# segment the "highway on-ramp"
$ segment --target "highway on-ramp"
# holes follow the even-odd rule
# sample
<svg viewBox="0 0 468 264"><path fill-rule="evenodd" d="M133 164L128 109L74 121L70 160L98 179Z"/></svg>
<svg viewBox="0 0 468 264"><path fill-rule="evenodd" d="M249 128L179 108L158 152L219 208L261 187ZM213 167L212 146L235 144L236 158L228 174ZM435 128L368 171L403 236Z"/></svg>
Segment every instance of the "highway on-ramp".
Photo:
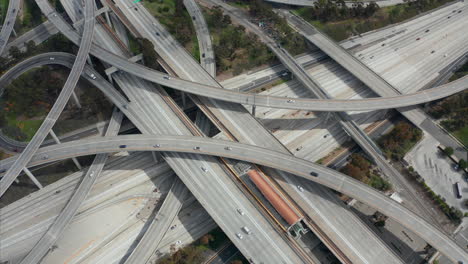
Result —
<svg viewBox="0 0 468 264"><path fill-rule="evenodd" d="M32 139L15 163L5 174L3 178L0 181L0 197L5 193L8 188L13 182L28 162L34 153L40 146L59 117L72 93L80 77L82 71L85 65L88 54L91 47L94 30L94 9L95 11L94 1L88 0L85 6L85 18L83 34L79 43L79 48L76 60L56 102ZM42 2L47 0L38 0Z"/></svg>
<svg viewBox="0 0 468 264"><path fill-rule="evenodd" d="M19 11L21 1L17 0L10 0L6 16L3 22L3 24L2 28L0 32L0 54L2 54L3 50L7 44L9 38L13 30L17 15Z"/></svg>

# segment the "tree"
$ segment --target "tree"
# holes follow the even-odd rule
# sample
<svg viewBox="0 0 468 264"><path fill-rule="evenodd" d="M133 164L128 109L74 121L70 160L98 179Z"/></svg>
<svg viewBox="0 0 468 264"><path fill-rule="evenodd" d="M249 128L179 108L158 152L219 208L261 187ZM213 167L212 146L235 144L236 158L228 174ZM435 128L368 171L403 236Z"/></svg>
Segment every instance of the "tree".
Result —
<svg viewBox="0 0 468 264"><path fill-rule="evenodd" d="M462 169L466 169L468 164L467 161L463 160L465 159L460 159L458 163L459 167Z"/></svg>
<svg viewBox="0 0 468 264"><path fill-rule="evenodd" d="M448 156L449 156L453 155L454 151L452 147L447 147L444 149L444 153Z"/></svg>

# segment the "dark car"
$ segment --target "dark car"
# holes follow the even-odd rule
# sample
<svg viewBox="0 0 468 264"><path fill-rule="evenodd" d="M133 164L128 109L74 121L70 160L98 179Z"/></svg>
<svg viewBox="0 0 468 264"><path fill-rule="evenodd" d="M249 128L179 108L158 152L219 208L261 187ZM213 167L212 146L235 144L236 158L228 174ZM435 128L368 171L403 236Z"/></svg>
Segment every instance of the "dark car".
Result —
<svg viewBox="0 0 468 264"><path fill-rule="evenodd" d="M120 145L119 148L126 148L128 146L126 145Z"/></svg>
<svg viewBox="0 0 468 264"><path fill-rule="evenodd" d="M312 171L311 173L310 171L310 174L311 176L318 177L318 173Z"/></svg>
<svg viewBox="0 0 468 264"><path fill-rule="evenodd" d="M205 53L204 54L203 52L202 57L205 58Z"/></svg>

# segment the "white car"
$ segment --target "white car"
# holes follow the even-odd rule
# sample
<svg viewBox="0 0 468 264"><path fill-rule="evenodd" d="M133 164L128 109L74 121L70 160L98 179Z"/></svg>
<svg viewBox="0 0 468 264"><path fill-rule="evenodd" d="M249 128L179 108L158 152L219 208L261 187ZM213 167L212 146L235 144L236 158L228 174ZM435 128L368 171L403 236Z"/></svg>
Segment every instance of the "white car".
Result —
<svg viewBox="0 0 468 264"><path fill-rule="evenodd" d="M242 209L238 208L237 211L239 214L243 216L244 214L245 216L245 214Z"/></svg>
<svg viewBox="0 0 468 264"><path fill-rule="evenodd" d="M157 148L158 148L162 145L159 144L156 144L152 147Z"/></svg>
<svg viewBox="0 0 468 264"><path fill-rule="evenodd" d="M90 176L92 178L94 175L94 171L93 171L89 174L89 178Z"/></svg>
<svg viewBox="0 0 468 264"><path fill-rule="evenodd" d="M208 169L202 166L201 168L203 170L201 171L208 172Z"/></svg>
<svg viewBox="0 0 468 264"><path fill-rule="evenodd" d="M304 191L303 187L298 185L297 187L300 192L303 192Z"/></svg>
<svg viewBox="0 0 468 264"><path fill-rule="evenodd" d="M170 78L170 77L166 75L166 76L163 77L164 79L169 80Z"/></svg>
<svg viewBox="0 0 468 264"><path fill-rule="evenodd" d="M224 148L226 149L224 150L230 150L228 151L232 150L232 147L228 146Z"/></svg>
<svg viewBox="0 0 468 264"><path fill-rule="evenodd" d="M251 233L252 235L252 231L247 227L245 226L241 228L243 229L242 230L246 233L250 235Z"/></svg>
<svg viewBox="0 0 468 264"><path fill-rule="evenodd" d="M179 239L176 243L176 245L180 245L182 243Z"/></svg>
<svg viewBox="0 0 468 264"><path fill-rule="evenodd" d="M243 239L243 238L242 234L238 233L236 235L239 239Z"/></svg>
<svg viewBox="0 0 468 264"><path fill-rule="evenodd" d="M91 76L90 77L94 80L96 79L96 77L93 73L89 75Z"/></svg>
<svg viewBox="0 0 468 264"><path fill-rule="evenodd" d="M196 146L192 149L196 150L200 150L200 147L198 146Z"/></svg>
<svg viewBox="0 0 468 264"><path fill-rule="evenodd" d="M51 60L52 60L56 59L53 57L48 58Z"/></svg>
<svg viewBox="0 0 468 264"><path fill-rule="evenodd" d="M295 101L291 99L287 100L287 103L294 103Z"/></svg>

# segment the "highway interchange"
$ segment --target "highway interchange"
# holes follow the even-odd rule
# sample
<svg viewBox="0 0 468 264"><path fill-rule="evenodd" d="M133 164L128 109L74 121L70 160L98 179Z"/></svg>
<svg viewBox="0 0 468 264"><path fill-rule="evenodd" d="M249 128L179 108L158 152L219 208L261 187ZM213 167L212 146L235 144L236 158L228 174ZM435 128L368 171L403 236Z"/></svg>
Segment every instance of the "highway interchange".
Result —
<svg viewBox="0 0 468 264"><path fill-rule="evenodd" d="M47 134L68 100L77 80L82 73L88 51L114 66L122 70L149 81L162 85L180 90L191 94L203 96L198 98L199 102L210 105L208 102L212 104L221 106L220 102L214 103L215 101L207 101L206 97L217 99L224 101L223 105L228 106L227 102L231 102L231 107L236 107L234 103L239 103L249 105L261 106L284 109L314 110L323 111L327 111L368 110L387 108L387 99L391 105L388 108L393 108L413 105L441 98L466 89L466 78L459 81L421 92L408 95L398 95L393 98L382 98L355 100L336 100L324 98L320 100L314 99L293 99L282 97L261 96L253 94L243 93L232 91L225 89L219 89L219 85L210 78L208 79L198 78L203 76L210 77L204 72L197 76L188 71L176 61L184 61L180 58L188 55L183 52L179 52L180 56L173 56L170 60L166 58L166 62L176 71L180 70L179 77L172 76L168 78L166 74L151 70L138 64L129 62L126 58L121 57L118 52L112 53L94 44L90 44L93 37L94 16L90 9L94 10L94 4L85 4L86 9L83 14L93 18L86 18L82 28L83 38L78 33L72 29L62 20L61 16L54 12L45 1L38 0L37 2L50 21L65 35L77 44L81 41L79 53L66 84L48 118L26 149L19 157L14 160L10 159L8 165L2 162L2 168L8 169L1 181L1 194L3 194L19 172L26 166L30 166L34 164L34 157L38 157L42 150L36 151ZM100 82L105 84L102 90L127 117L145 134L152 134L156 131L159 131L155 134L171 134L177 131L181 131L181 127L175 130L168 128L162 129L155 124L170 122L171 118L158 121L154 120L152 124L147 122L152 119L150 113L157 111L161 111L167 115L169 114L168 109L152 109L148 106L144 107L146 99L153 97L153 101L152 105L162 105L169 102L158 98L163 98L164 94L157 98L152 93L143 89L136 89L141 91L135 93L134 88L147 85L145 81L134 79L130 75L118 72L112 76L129 98L131 102L129 102L116 92L111 85L104 80L96 73L97 78L90 78L92 69L87 69L83 75L85 77L93 83ZM336 185L338 182L332 187L332 183L328 183L321 182L322 178L312 178L320 183L339 190L344 193L351 194L350 196L354 197L378 208L383 208L382 212L386 213L390 216L402 221L402 224L414 230L432 245L455 261L466 259L466 252L460 248L449 238L435 227L426 222L403 207L397 204L388 198L377 195L372 197L380 197L373 204L372 199L366 198L362 189L353 190L353 187L349 179L341 178L340 185ZM230 149L218 150L220 142L213 152L205 152L205 148L209 148L210 144L213 144L211 139L200 137L200 142L195 143L204 147L194 153L206 154L211 154L215 156L222 156L232 158L239 160L247 160L254 163L271 167L297 175L309 178L311 167L316 169L316 165L308 162L306 167L303 171L286 169L290 163L284 164L285 159L289 162L298 162L288 151L284 152L279 146L273 147L278 142L272 143L254 143L256 139L248 137L245 143L259 145L268 149L262 149L263 152L268 152L270 148L276 148L276 152L270 157L270 161L266 160L257 160L262 154L258 153L257 158L251 157L244 152L235 154L235 147L230 147ZM26 70L40 65L51 64L67 64L70 68L70 58L72 62L74 57L66 54L55 54L53 58L54 62L50 63L52 54L44 54L29 60L29 63L22 63L16 66L15 71L6 74L7 83ZM181 157L186 154L172 154L164 152L163 156L169 162L176 173L189 188L196 198L202 202L210 215L216 214L212 207L206 208L207 204L213 202L204 200L202 193L197 193L195 185L187 176L182 176L185 172L175 167L181 162L179 161L175 162L170 160L177 160L177 157ZM82 155L87 151L87 153L97 153L118 152L121 145L117 145L110 147L104 146L99 150L96 144L100 140L95 140L92 152L88 149L80 153L80 145L72 145L68 150L75 153L61 154L63 155L60 159L77 155ZM267 255L272 252L265 252L264 257L259 253L263 250L246 247L237 241L234 242L244 254L253 258L277 260L279 259L274 255ZM40 254L33 257L32 254L23 260L23 263L36 263L47 251L53 241L57 238L52 235L52 240L45 237L49 242L42 245L43 249L39 249ZM194 152L194 146L189 144L192 137L187 137L180 141L170 141L190 145L188 146L181 146L180 149L166 149L166 151L185 152ZM133 141L128 138L128 144L126 148L134 150L152 150L150 148L163 143L155 143L161 138L154 139L149 136L144 140L157 140L151 145L143 147L136 142L137 147L132 148ZM230 116L226 113L221 113L217 110L212 108L208 110L205 107L204 112L208 115L218 115L218 118L225 128L232 128L226 122L226 118L219 118L221 116ZM291 256L301 257L297 253L287 252L287 249L281 249L286 250L284 254L291 263L298 263ZM200 45L203 53L211 59L213 55L209 51L210 44ZM204 68L213 76L214 66L213 59L211 64L205 63ZM200 166L193 162L192 168L197 170L200 177L204 177L205 173L199 170ZM67 216L67 220L63 220L62 224L67 223L71 218L74 212L66 212L64 209L63 213ZM241 131L233 133L234 137L230 139L242 141ZM47 154L49 158L45 159L49 162L54 159L54 155L60 152L56 152ZM211 164L206 166L210 174L217 169ZM195 136L199 136L198 132L192 128L188 128L189 133ZM254 152L255 146L244 145L243 148L249 150ZM256 237L257 242L267 243L266 238ZM279 236L273 240L277 243L284 243L277 240L288 241ZM336 172L327 170L322 173L336 176ZM243 119L234 115L227 119L239 118L245 121L246 115L243 113ZM249 212L252 216L256 215L254 206ZM274 156L282 157L276 160L276 164L272 163ZM180 202L178 208L172 213L176 215L181 207ZM235 207L227 210L224 207L224 212L228 211L235 212ZM70 211L76 211L77 207L80 203L75 201L74 208L76 209ZM215 217L216 222L223 227L220 219ZM85 190L81 195L81 202L86 195ZM222 171L216 171L213 176L222 174ZM235 197L245 196L238 191ZM166 50L164 54L170 55L172 51ZM225 153L226 151L234 153L232 156ZM164 151L164 146L160 149L152 151ZM32 157L33 164L27 165ZM118 5L125 4L120 1L116 1ZM234 146L240 143L228 142ZM40 158L35 158L45 162L43 156ZM405 214L403 221L399 214ZM87 190L91 187L92 182L89 182ZM199 65L191 67L198 70ZM130 10L124 8L124 14ZM186 3L187 6L195 4L194 3ZM367 190L370 194L376 191ZM243 205L249 202L244 199ZM88 175L94 171L89 169ZM361 184L361 188L369 188ZM57 145L46 148L60 147ZM154 25L158 22L148 22ZM188 155L187 158L190 159L194 157ZM229 182L229 177L223 183ZM262 218L258 213L256 218ZM227 229L232 228L228 226L223 226ZM256 253L247 253L251 250ZM224 147L226 147L227 142L224 142ZM167 227L169 222L166 222L165 227ZM161 47L167 49L167 45ZM68 143L59 145L66 146ZM385 202L379 203L380 199ZM388 209L384 207L391 205ZM206 23L205 26L201 25L199 27L206 27ZM201 57L202 64L203 66L203 58ZM193 59L187 62L192 63ZM368 108L358 108L364 106ZM146 116L141 115L146 112ZM419 223L415 227L415 222ZM375 102L376 99L381 102ZM270 236L274 234L269 232ZM64 57L63 61L60 56ZM189 81L184 80L186 77ZM177 120L179 117L174 116ZM102 38L102 34L98 35ZM79 141L75 143L83 143ZM145 259L149 259L146 255ZM216 189L216 186L211 187ZM232 237L232 234L227 235ZM100 40L101 42L107 40ZM308 75L303 71L306 76ZM67 8L71 8L64 5Z"/></svg>

